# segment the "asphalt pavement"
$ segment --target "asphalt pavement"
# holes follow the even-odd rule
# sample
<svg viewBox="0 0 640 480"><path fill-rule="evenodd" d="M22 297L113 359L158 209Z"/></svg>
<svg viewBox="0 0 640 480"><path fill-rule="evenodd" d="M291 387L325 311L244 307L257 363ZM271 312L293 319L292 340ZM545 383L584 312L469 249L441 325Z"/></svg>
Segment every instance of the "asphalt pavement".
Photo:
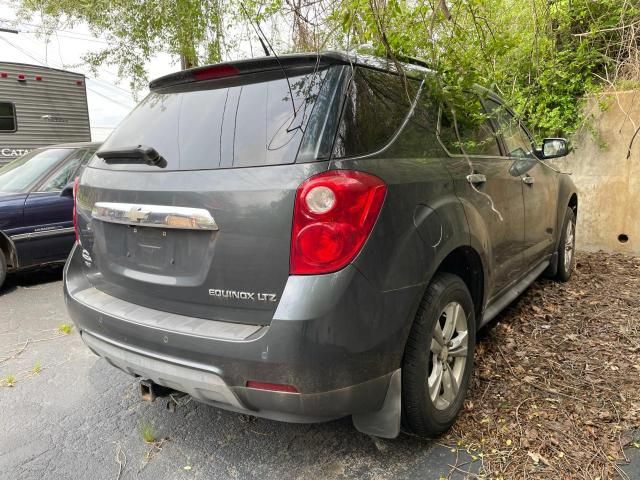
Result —
<svg viewBox="0 0 640 480"><path fill-rule="evenodd" d="M138 395L137 381L92 354L82 343L75 329L66 335L64 324L71 324L64 305L60 267L10 276L0 293L0 380L6 385L7 378L13 377L14 387L0 386L0 479L238 479L253 478L281 480L303 478L414 479L467 478L463 471L477 471L481 463L471 459L464 451L452 452L450 448L403 434L393 441L375 439L355 431L349 418L327 423L306 425L281 423L228 412L191 401L171 412L167 408L167 401L143 402ZM146 430L156 441L150 444L143 440L142 430Z"/></svg>

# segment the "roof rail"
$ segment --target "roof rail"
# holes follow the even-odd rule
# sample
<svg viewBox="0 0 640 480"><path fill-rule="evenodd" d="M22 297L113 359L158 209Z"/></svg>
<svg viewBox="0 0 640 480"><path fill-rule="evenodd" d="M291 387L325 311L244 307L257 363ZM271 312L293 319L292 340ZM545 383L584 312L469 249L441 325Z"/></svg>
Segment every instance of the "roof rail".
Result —
<svg viewBox="0 0 640 480"><path fill-rule="evenodd" d="M405 55L400 54L396 54L395 57L397 60L402 62L430 69L432 69L430 65L425 61L417 58Z"/></svg>

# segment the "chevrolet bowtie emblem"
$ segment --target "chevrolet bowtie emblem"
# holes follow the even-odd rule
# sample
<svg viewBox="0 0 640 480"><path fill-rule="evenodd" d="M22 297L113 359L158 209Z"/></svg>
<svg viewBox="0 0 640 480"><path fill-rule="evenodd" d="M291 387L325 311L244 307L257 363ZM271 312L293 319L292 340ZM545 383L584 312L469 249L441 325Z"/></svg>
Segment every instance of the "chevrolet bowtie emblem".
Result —
<svg viewBox="0 0 640 480"><path fill-rule="evenodd" d="M146 211L141 208L137 207L134 207L129 210L126 215L127 218L132 221L139 222L142 220L146 219L150 212Z"/></svg>

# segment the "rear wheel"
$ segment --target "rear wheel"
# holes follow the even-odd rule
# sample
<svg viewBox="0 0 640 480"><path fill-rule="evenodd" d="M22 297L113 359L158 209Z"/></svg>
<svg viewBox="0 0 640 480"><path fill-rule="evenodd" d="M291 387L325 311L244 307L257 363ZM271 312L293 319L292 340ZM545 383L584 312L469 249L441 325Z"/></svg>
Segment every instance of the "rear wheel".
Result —
<svg viewBox="0 0 640 480"><path fill-rule="evenodd" d="M472 372L476 329L474 307L470 294L464 282L456 275L438 272L429 286L422 301L408 339L403 361L402 380L403 417L406 428L418 435L429 437L437 436L450 428L462 407Z"/></svg>
<svg viewBox="0 0 640 480"><path fill-rule="evenodd" d="M567 208L561 234L558 250L558 266L556 278L564 283L569 280L574 269L575 265L575 228L576 220L574 211L570 208Z"/></svg>
<svg viewBox="0 0 640 480"><path fill-rule="evenodd" d="M0 288L1 288L6 278L7 268L6 259L3 251L0 248Z"/></svg>

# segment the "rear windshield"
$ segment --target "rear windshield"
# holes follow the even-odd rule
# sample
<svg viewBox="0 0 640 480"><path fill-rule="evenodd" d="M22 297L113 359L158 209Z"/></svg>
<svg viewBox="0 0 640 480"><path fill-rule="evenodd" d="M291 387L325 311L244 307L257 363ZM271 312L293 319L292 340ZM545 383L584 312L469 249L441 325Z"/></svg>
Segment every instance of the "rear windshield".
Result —
<svg viewBox="0 0 640 480"><path fill-rule="evenodd" d="M176 91L151 92L118 127L100 149L105 150L142 145L152 147L168 161L165 170L197 170L286 164L294 162L309 118L312 112L327 69L289 77L288 81L281 72L267 80L221 87L214 82L194 84ZM143 170L162 171L155 167L139 164L109 165L95 155L91 162L91 167L125 170Z"/></svg>

